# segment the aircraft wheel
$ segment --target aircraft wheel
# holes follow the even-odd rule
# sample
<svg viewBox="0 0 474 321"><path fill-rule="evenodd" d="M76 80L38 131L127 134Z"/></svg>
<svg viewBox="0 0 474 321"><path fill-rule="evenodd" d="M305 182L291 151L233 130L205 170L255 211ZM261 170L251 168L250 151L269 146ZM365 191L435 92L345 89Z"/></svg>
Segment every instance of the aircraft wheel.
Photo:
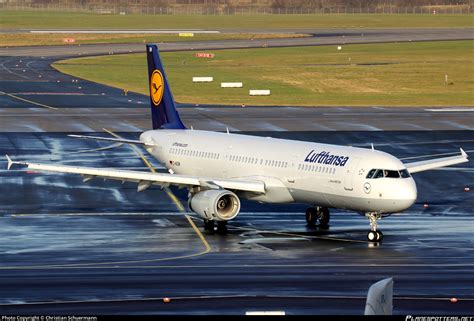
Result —
<svg viewBox="0 0 474 321"><path fill-rule="evenodd" d="M208 232L214 233L215 222L212 220L205 220L204 223L204 230Z"/></svg>
<svg viewBox="0 0 474 321"><path fill-rule="evenodd" d="M381 241L383 237L383 233L380 231L369 231L367 237L370 242L379 242Z"/></svg>
<svg viewBox="0 0 474 321"><path fill-rule="evenodd" d="M378 233L377 235L376 231L369 231L367 236L368 240L372 242L376 242L378 237Z"/></svg>
<svg viewBox="0 0 474 321"><path fill-rule="evenodd" d="M308 226L314 227L316 224L317 219L318 215L316 208L312 207L309 207L306 211L306 221Z"/></svg>
<svg viewBox="0 0 474 321"><path fill-rule="evenodd" d="M383 238L383 233L381 231L377 231L378 235L378 241L381 241Z"/></svg>
<svg viewBox="0 0 474 321"><path fill-rule="evenodd" d="M318 210L318 220L320 224L320 227L325 228L327 228L329 225L330 217L330 213L328 208L327 207L323 207Z"/></svg>
<svg viewBox="0 0 474 321"><path fill-rule="evenodd" d="M217 224L217 233L221 235L223 235L227 234L227 221L218 221Z"/></svg>

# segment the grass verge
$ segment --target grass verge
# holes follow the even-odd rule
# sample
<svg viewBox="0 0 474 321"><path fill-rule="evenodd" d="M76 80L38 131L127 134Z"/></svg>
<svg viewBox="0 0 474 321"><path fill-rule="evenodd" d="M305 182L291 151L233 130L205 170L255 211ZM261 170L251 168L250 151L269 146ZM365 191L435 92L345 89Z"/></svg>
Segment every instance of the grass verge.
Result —
<svg viewBox="0 0 474 321"><path fill-rule="evenodd" d="M221 16L203 15L140 15L136 14L126 15L66 12L31 11L17 11L1 10L0 15L0 29L134 29L138 28L147 29L174 28L182 29L191 28L218 29L242 29L243 24L246 29L259 29L263 30L280 29L309 29L318 28L322 29L337 28L472 28L474 24L474 16L469 14L440 14L436 15L430 14L303 14L293 15L289 14L275 15L268 14L254 15L225 15Z"/></svg>
<svg viewBox="0 0 474 321"><path fill-rule="evenodd" d="M315 47L277 48L214 51L215 59L195 58L193 52L161 53L176 101L188 103L278 105L333 106L349 105L362 106L368 105L389 106L474 106L474 41L445 41L433 42L356 45L346 45L339 51L335 46ZM134 54L72 59L58 62L53 66L63 72L94 81L146 94L148 80L145 54ZM267 97L252 97L248 95L248 89L270 89L272 94ZM192 76L214 76L214 83L192 83ZM244 88L220 88L220 82L244 82Z"/></svg>

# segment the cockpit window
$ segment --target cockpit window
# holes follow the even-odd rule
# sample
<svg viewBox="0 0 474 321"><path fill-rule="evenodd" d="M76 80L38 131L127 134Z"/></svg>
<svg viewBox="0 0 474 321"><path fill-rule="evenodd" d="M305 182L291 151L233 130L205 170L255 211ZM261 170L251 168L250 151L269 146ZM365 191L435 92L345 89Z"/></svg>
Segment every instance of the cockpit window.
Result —
<svg viewBox="0 0 474 321"><path fill-rule="evenodd" d="M385 178L383 177L390 178L406 178L411 177L409 173L406 169L398 171L396 170L376 169L371 169L365 178L370 179Z"/></svg>
<svg viewBox="0 0 474 321"><path fill-rule="evenodd" d="M400 176L399 172L395 170L384 170L384 177L393 178L399 178Z"/></svg>
<svg viewBox="0 0 474 321"><path fill-rule="evenodd" d="M409 174L408 170L404 169L405 170L400 170L400 175L402 178L406 178L410 177L410 172Z"/></svg>
<svg viewBox="0 0 474 321"><path fill-rule="evenodd" d="M371 169L373 170L370 170L366 177L367 178L369 179L372 178L376 171L376 169Z"/></svg>
<svg viewBox="0 0 474 321"><path fill-rule="evenodd" d="M373 178L375 179L379 178L383 178L384 176L383 170L378 169L374 175Z"/></svg>

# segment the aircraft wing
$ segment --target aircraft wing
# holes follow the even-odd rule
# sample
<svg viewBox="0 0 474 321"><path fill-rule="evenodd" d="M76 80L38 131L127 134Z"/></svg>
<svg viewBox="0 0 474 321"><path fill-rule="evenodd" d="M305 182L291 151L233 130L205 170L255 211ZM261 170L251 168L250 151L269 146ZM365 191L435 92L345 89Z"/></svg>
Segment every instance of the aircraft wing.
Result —
<svg viewBox="0 0 474 321"><path fill-rule="evenodd" d="M71 134L67 136L71 137L85 139L97 140L106 141L117 142L122 143L133 144L149 146L156 146L155 144L139 141L141 140L133 140L118 138L98 137L94 136L80 135L75 135Z"/></svg>
<svg viewBox="0 0 474 321"><path fill-rule="evenodd" d="M404 164L410 173L414 173L433 169L443 167L449 166L461 163L468 162L468 156L463 149L460 149L461 155L449 157L439 158L430 160L407 163Z"/></svg>
<svg viewBox="0 0 474 321"><path fill-rule="evenodd" d="M215 179L203 177L162 173L156 173L136 171L111 169L73 166L33 163L12 161L10 157L6 154L9 169L15 164L25 166L31 170L78 174L83 175L84 183L96 177L115 180L134 182L138 184L137 189L139 192L144 190L154 184L164 186L174 185L181 187L191 187L200 186L214 188L222 188L231 190L244 191L259 193L265 193L265 186L264 182L255 180L233 179Z"/></svg>

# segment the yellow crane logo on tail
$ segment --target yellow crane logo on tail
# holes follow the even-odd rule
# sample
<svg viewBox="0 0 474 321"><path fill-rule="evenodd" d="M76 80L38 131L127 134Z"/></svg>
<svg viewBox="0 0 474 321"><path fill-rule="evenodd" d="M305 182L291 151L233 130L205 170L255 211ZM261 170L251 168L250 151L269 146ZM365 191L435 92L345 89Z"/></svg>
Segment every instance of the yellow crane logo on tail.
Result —
<svg viewBox="0 0 474 321"><path fill-rule="evenodd" d="M163 97L164 89L164 83L162 73L158 70L154 70L151 77L150 86L150 95L155 106L159 105Z"/></svg>

